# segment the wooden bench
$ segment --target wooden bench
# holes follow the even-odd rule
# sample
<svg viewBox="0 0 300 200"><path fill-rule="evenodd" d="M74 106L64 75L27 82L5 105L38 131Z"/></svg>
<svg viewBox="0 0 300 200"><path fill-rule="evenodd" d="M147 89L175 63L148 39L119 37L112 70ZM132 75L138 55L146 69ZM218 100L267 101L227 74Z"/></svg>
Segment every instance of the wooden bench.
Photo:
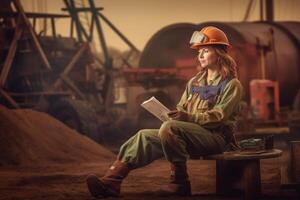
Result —
<svg viewBox="0 0 300 200"><path fill-rule="evenodd" d="M244 192L245 196L245 200L250 200L259 199L261 192L261 186L260 163L260 159L274 158L282 155L282 151L277 149L272 149L259 152L252 152L254 153L236 151L228 152L222 154L218 154L206 156L205 155L204 159L209 160L216 160L216 191L217 195L226 195L231 194L233 187L238 183L242 188Z"/></svg>

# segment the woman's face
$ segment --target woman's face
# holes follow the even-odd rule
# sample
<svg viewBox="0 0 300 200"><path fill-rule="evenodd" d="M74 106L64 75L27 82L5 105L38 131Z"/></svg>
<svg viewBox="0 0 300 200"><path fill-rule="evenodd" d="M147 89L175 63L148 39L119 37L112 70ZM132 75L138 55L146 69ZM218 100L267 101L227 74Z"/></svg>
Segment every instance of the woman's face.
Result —
<svg viewBox="0 0 300 200"><path fill-rule="evenodd" d="M214 48L210 46L202 46L204 47L200 47L198 51L198 59L202 68L211 68L216 66L217 64L217 55Z"/></svg>

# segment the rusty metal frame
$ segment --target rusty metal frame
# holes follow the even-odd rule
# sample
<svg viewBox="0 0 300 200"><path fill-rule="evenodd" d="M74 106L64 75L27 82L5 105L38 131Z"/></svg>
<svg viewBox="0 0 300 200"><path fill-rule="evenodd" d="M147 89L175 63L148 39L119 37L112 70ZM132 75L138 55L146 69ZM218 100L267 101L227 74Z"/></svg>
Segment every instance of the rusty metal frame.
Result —
<svg viewBox="0 0 300 200"><path fill-rule="evenodd" d="M99 38L102 46L104 50L104 54L106 58L104 62L100 62L109 70L111 67L111 60L109 57L100 21L100 17L120 36L131 49L131 51L128 56L132 54L133 51L139 51L107 18L98 12L104 8L96 8L94 2L91 0L88 1L91 6L84 8L76 8L76 6L72 0L64 0L68 11L70 15L57 15L38 13L25 13L24 9L21 4L20 0L11 0L12 4L15 8L17 12L10 12L6 17L18 18L18 24L15 26L16 28L15 34L3 67L0 77L0 87L1 91L0 94L14 107L19 107L16 101L11 97L16 95L5 91L4 86L12 66L13 60L17 50L17 42L24 32L29 33L31 44L38 54L41 59L43 65L47 67L47 69L52 70L52 68L46 55L38 39L34 28L37 18L42 18L46 19L50 18L50 24L52 27L52 33L54 37L56 36L55 17L71 17L71 35L73 35L73 28L77 28L77 35L79 39L81 38L86 40L80 40L84 43L77 51L54 83L48 87L45 91L34 94L42 97L50 93L54 94L57 89L64 83L81 99L86 99L84 93L74 84L74 80L72 80L67 76L70 72L89 46L88 41L92 41L94 28L97 29ZM92 15L92 22L89 27L89 35L85 30L79 20L78 12L86 12L90 11ZM33 93L21 93L17 95L31 96ZM28 18L33 18L33 25L32 25ZM111 72L107 72L107 76L111 76ZM4 15L4 13L0 13L0 17Z"/></svg>
<svg viewBox="0 0 300 200"><path fill-rule="evenodd" d="M21 37L24 29L25 28L21 26L25 26L29 32L33 42L33 45L37 51L41 58L44 65L51 71L52 68L38 40L35 32L29 21L27 16L19 0L13 0L13 2L18 12L19 13L11 13L8 17L18 17L18 20L16 26L14 37L12 41L6 58L0 75L0 95L4 97L14 108L20 108L19 104L10 96L23 95L31 95L31 93L17 94L13 94L6 92L3 88L7 79L17 48L17 42ZM49 94L56 94L55 90L64 82L70 89L82 99L86 99L84 95L76 86L73 82L68 76L69 73L73 68L77 62L82 56L84 52L88 47L88 43L84 43L81 47L76 53L65 68L53 85L49 87L49 89L44 92L34 93L34 95L43 96ZM55 25L54 21L54 17L51 15L41 15L42 18L51 18L52 32L55 37L56 34ZM31 18L32 16L34 20L39 16L31 13ZM67 17L66 15L62 15L58 17Z"/></svg>
<svg viewBox="0 0 300 200"><path fill-rule="evenodd" d="M26 16L25 12L20 2L20 0L13 0L13 2L16 8L19 13L19 14L25 25L28 29L30 34L33 41L34 46L36 49L45 66L50 70L52 69L52 68L41 46L38 40L34 30L33 29L29 20Z"/></svg>
<svg viewBox="0 0 300 200"><path fill-rule="evenodd" d="M0 87L1 89L4 85L8 76L11 66L14 57L17 49L17 43L21 36L23 31L22 30L20 21L20 17L19 17L15 31L14 36L14 37L9 48L8 54L5 60L0 76Z"/></svg>
<svg viewBox="0 0 300 200"><path fill-rule="evenodd" d="M0 94L15 108L19 108L19 106L17 102L11 98L11 97L3 88L7 79L8 75L10 71L11 67L17 48L17 43L20 38L22 35L23 31L21 26L25 25L29 31L31 37L33 42L33 45L37 51L42 60L42 61L46 67L50 70L52 69L52 68L39 42L32 26L29 20L26 15L24 10L20 2L20 0L12 0L13 3L15 7L18 12L18 20L16 26L14 37L10 46L7 57L6 58L0 76Z"/></svg>
<svg viewBox="0 0 300 200"><path fill-rule="evenodd" d="M85 99L86 99L84 95L76 86L72 81L72 80L68 78L68 75L75 65L77 61L81 58L85 50L89 47L88 43L84 43L81 47L76 53L65 68L63 72L59 75L59 78L55 81L53 85L51 85L47 91L49 92L50 91L56 90L62 83L63 82L67 84L80 98Z"/></svg>
<svg viewBox="0 0 300 200"><path fill-rule="evenodd" d="M0 95L2 95L13 107L14 108L20 108L16 101L12 99L10 95L5 91L1 88L0 89Z"/></svg>

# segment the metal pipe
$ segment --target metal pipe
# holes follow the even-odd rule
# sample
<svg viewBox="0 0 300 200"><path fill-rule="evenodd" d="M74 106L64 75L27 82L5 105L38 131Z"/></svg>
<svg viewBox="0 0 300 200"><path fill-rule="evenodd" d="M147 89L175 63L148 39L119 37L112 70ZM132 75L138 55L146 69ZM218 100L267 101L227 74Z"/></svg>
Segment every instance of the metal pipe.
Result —
<svg viewBox="0 0 300 200"><path fill-rule="evenodd" d="M92 14L94 18L96 26L98 33L100 44L101 45L105 60L104 59L105 67L108 68L112 68L111 64L111 59L108 53L106 42L104 36L104 35L99 18L97 17L97 13L98 13L96 9L95 10L95 5L93 0L89 0L89 3L91 8Z"/></svg>
<svg viewBox="0 0 300 200"><path fill-rule="evenodd" d="M260 21L264 21L264 0L259 0L260 2Z"/></svg>
<svg viewBox="0 0 300 200"><path fill-rule="evenodd" d="M119 31L110 21L111 20L107 20L109 19L107 18L102 14L98 12L98 15L110 26L123 41L130 47L136 51L139 52L139 51L135 46L134 44L130 42L128 38Z"/></svg>
<svg viewBox="0 0 300 200"><path fill-rule="evenodd" d="M274 5L273 0L266 0L266 20L271 22L274 21Z"/></svg>

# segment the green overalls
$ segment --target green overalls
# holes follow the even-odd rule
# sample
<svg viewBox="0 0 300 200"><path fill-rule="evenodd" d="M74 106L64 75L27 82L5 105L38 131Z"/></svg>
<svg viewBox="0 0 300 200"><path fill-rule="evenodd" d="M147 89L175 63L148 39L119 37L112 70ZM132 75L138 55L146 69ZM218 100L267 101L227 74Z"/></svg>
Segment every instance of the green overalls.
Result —
<svg viewBox="0 0 300 200"><path fill-rule="evenodd" d="M208 85L217 86L223 81L220 74L208 84L206 83L207 71L202 74L198 74L189 81L183 94L177 106L177 109L188 113L188 122L174 120L170 120L163 123L159 129L142 129L121 146L120 151L118 155L118 159L131 165L132 169L138 168L146 165L157 159L164 157L171 162L185 162L192 155L200 156L224 152L232 140L233 129L235 128L236 116L239 110L239 103L242 97L242 86L238 79L234 78L228 80L225 85L221 94L206 99L197 92L193 92L192 88L195 88Z"/></svg>

